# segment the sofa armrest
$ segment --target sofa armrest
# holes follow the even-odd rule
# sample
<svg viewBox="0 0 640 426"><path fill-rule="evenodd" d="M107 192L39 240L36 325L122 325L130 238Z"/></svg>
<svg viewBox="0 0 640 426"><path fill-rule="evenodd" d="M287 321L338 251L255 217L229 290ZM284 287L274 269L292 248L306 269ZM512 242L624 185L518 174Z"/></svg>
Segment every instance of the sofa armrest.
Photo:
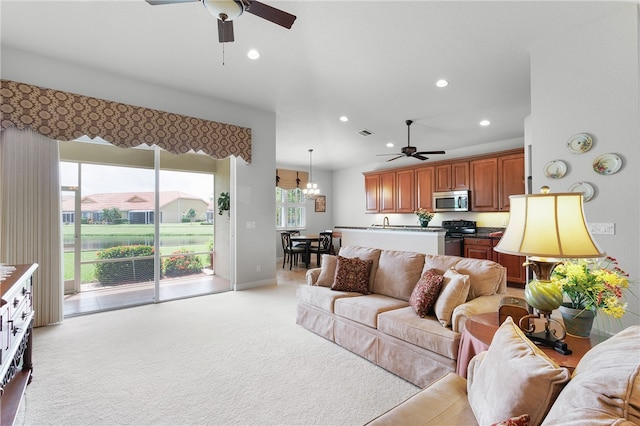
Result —
<svg viewBox="0 0 640 426"><path fill-rule="evenodd" d="M475 315L488 312L498 312L500 302L507 294L495 294L488 296L480 296L456 307L453 312L452 317L452 330L456 332L461 332L467 319Z"/></svg>
<svg viewBox="0 0 640 426"><path fill-rule="evenodd" d="M319 277L321 270L321 268L315 268L307 270L305 277L308 285L316 285L316 283Z"/></svg>

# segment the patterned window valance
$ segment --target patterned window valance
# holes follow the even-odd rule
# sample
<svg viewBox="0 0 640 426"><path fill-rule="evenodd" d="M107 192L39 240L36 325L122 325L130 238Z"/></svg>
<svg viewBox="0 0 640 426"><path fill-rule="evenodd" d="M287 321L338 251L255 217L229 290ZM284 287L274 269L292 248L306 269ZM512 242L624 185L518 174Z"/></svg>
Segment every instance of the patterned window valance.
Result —
<svg viewBox="0 0 640 426"><path fill-rule="evenodd" d="M308 178L308 173L303 171L290 170L284 169L276 169L276 186L280 187L280 188L289 190L298 187L302 189L306 187L307 182Z"/></svg>
<svg viewBox="0 0 640 426"><path fill-rule="evenodd" d="M251 129L212 121L78 95L66 92L43 88L9 80L1 80L0 96L1 129L15 126L21 130L28 127L37 132L52 139L68 141L85 135L91 138L99 137L119 147L134 147L144 143L148 145L156 145L172 153L202 152L216 159L223 159L232 155L242 158L247 162L251 163Z"/></svg>

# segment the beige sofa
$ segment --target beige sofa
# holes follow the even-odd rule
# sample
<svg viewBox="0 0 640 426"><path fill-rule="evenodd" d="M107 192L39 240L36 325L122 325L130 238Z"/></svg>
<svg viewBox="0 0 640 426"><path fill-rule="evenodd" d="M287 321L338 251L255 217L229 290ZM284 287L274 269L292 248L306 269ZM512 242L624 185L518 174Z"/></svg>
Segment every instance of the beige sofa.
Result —
<svg viewBox="0 0 640 426"><path fill-rule="evenodd" d="M455 425L561 425L565 426L608 425L632 426L640 424L640 326L632 326L594 347L584 355L571 377L565 368L560 367L529 341L509 317L497 331L489 350L473 358L468 369L468 381L454 373L449 373L401 404L370 422L370 426L401 425L432 425L436 426Z"/></svg>
<svg viewBox="0 0 640 426"><path fill-rule="evenodd" d="M296 323L338 344L420 387L425 387L446 373L455 371L461 330L467 318L478 313L497 311L500 301L506 293L506 269L493 261L438 255L427 255L411 252L395 251L347 245L339 250L338 257L371 261L367 293L331 289L337 279L336 270L337 256L323 255L322 267L307 271L307 284L297 288L297 310ZM432 269L438 274L446 276L434 309L436 313L420 318L409 302L414 288L425 272Z"/></svg>

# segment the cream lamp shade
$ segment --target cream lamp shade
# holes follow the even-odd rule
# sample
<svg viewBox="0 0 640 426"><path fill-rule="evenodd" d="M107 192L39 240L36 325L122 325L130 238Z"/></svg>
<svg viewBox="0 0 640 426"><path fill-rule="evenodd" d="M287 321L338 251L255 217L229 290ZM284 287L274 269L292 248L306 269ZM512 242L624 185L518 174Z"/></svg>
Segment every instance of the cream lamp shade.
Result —
<svg viewBox="0 0 640 426"><path fill-rule="evenodd" d="M606 255L593 240L586 224L583 208L583 195L579 193L549 193L545 194L510 195L510 218L506 229L500 241L494 249L499 252L516 255L533 257L541 260L563 258L593 258L602 257Z"/></svg>

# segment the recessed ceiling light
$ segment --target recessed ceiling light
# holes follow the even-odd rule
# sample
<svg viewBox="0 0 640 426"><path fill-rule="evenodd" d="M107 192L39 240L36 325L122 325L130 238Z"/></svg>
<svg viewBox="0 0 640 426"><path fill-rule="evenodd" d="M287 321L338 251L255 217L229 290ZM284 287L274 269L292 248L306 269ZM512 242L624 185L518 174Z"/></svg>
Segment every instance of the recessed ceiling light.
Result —
<svg viewBox="0 0 640 426"><path fill-rule="evenodd" d="M254 49L252 49L248 51L247 55L249 59L255 60L259 58L260 57L260 53L256 50Z"/></svg>
<svg viewBox="0 0 640 426"><path fill-rule="evenodd" d="M345 122L349 121L349 118L348 117L343 115L342 117L341 115L340 119L339 117L340 121Z"/></svg>
<svg viewBox="0 0 640 426"><path fill-rule="evenodd" d="M390 148L395 146L394 145L394 144L390 142L389 142L385 145Z"/></svg>
<svg viewBox="0 0 640 426"><path fill-rule="evenodd" d="M448 86L449 82L448 81L444 79L441 79L436 82L436 86L442 88Z"/></svg>
<svg viewBox="0 0 640 426"><path fill-rule="evenodd" d="M485 119L485 120L480 121L479 124L482 126L488 126L492 123L490 121Z"/></svg>

